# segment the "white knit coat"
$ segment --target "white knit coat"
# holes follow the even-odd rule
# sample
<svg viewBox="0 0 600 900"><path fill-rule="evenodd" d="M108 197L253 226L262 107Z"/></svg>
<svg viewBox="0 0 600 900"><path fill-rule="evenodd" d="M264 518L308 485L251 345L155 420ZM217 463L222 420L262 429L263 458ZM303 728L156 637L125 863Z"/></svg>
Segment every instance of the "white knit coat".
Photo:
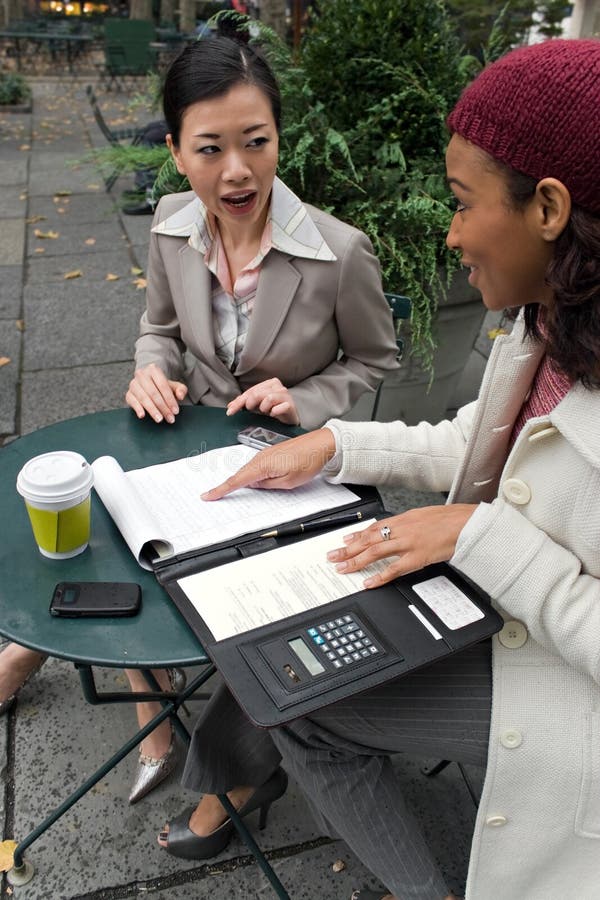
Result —
<svg viewBox="0 0 600 900"><path fill-rule="evenodd" d="M431 424L329 422L338 447L332 481L404 486L421 490L450 491L448 501L480 504L460 535L451 564L486 590L506 621L503 629L493 640L493 703L487 770L472 843L466 900L600 900L600 393L576 384L549 415L528 420L507 458L507 446L516 417L529 390L543 351L537 343L524 338L522 322L516 322L512 334L496 338L477 401L460 409L455 420Z"/></svg>

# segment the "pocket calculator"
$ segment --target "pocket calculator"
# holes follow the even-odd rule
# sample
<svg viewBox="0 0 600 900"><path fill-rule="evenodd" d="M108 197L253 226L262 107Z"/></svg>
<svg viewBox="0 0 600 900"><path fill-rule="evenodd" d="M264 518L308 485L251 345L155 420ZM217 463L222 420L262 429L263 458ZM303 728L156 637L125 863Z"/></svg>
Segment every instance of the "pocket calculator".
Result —
<svg viewBox="0 0 600 900"><path fill-rule="evenodd" d="M355 611L341 612L333 618L308 624L260 644L259 650L286 689L292 691L331 677L345 671L351 671L365 663L385 657L388 653L383 642Z"/></svg>

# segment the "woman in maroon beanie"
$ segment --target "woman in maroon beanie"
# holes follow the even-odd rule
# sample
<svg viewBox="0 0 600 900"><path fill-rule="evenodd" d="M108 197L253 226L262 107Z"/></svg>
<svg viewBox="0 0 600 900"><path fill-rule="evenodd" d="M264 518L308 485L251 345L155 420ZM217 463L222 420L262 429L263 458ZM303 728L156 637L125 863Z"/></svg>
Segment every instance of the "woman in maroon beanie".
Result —
<svg viewBox="0 0 600 900"><path fill-rule="evenodd" d="M496 338L477 401L461 409L453 421L408 427L401 422L360 424L331 419L323 428L266 451L204 498L213 501L244 485L283 489L303 482L322 470L334 482L370 483L449 492L447 505L413 510L381 521L345 538L345 545L327 557L339 572L352 572L378 559L387 561L382 573L364 581L368 589L436 561L447 561L487 591L506 623L494 638L420 671L270 732L252 729L226 690L218 691L195 731L183 784L206 793L197 807L176 818L159 842L174 854L201 859L223 850L234 830L213 794L226 791L244 814L271 804L286 789L280 761L305 792L327 828L341 836L388 889L355 891L359 900L439 900L454 896L405 802L389 758L396 751L486 766L485 781L474 831L466 890L467 900L597 900L600 896L600 293L600 41L553 41L513 51L487 68L464 93L449 118L448 181L457 204L446 242L459 253L488 309L514 311L513 333Z"/></svg>

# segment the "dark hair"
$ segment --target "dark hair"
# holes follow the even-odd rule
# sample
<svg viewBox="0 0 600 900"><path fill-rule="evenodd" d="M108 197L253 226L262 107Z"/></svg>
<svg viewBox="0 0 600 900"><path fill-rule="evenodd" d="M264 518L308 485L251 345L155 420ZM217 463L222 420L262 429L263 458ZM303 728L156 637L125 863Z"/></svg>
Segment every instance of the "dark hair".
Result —
<svg viewBox="0 0 600 900"><path fill-rule="evenodd" d="M525 327L529 335L545 342L548 354L559 369L573 381L580 380L588 387L600 387L600 217L573 203L569 222L555 243L553 256L546 273L546 282L553 291L554 302L551 308L542 307L536 303L528 304L524 310ZM510 168L497 160L493 160L494 166L503 174L507 190L507 198L513 208L522 211L535 194L538 180ZM519 310L510 310L510 317L515 318ZM543 327L540 322L543 310Z"/></svg>
<svg viewBox="0 0 600 900"><path fill-rule="evenodd" d="M164 114L174 145L178 147L183 116L188 107L199 101L222 96L239 84L253 85L260 89L269 100L278 133L281 120L281 99L278 85L269 65L256 48L239 40L224 36L200 39L185 48L168 69L163 90L163 104Z"/></svg>

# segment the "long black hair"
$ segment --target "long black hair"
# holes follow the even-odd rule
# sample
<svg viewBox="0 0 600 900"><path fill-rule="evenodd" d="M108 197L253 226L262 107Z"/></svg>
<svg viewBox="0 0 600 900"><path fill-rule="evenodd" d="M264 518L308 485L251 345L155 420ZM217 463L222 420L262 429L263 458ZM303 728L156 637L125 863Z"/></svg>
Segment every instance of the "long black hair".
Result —
<svg viewBox="0 0 600 900"><path fill-rule="evenodd" d="M573 381L580 380L588 387L600 388L600 217L573 202L569 220L564 230L555 242L554 252L546 274L546 282L553 291L554 302L549 308L533 303L524 307L524 319L527 333L536 338L544 340L547 352L559 369ZM538 180L512 169L494 159L493 164L503 174L507 188L508 201L514 209L523 210L535 194ZM516 316L518 310L512 310L512 317Z"/></svg>
<svg viewBox="0 0 600 900"><path fill-rule="evenodd" d="M199 101L223 96L239 84L253 85L260 89L269 100L278 133L281 125L281 98L278 84L268 63L258 50L248 43L226 36L219 36L200 39L185 48L168 69L163 90L163 104L164 114L174 145L178 148L183 116L188 107Z"/></svg>

